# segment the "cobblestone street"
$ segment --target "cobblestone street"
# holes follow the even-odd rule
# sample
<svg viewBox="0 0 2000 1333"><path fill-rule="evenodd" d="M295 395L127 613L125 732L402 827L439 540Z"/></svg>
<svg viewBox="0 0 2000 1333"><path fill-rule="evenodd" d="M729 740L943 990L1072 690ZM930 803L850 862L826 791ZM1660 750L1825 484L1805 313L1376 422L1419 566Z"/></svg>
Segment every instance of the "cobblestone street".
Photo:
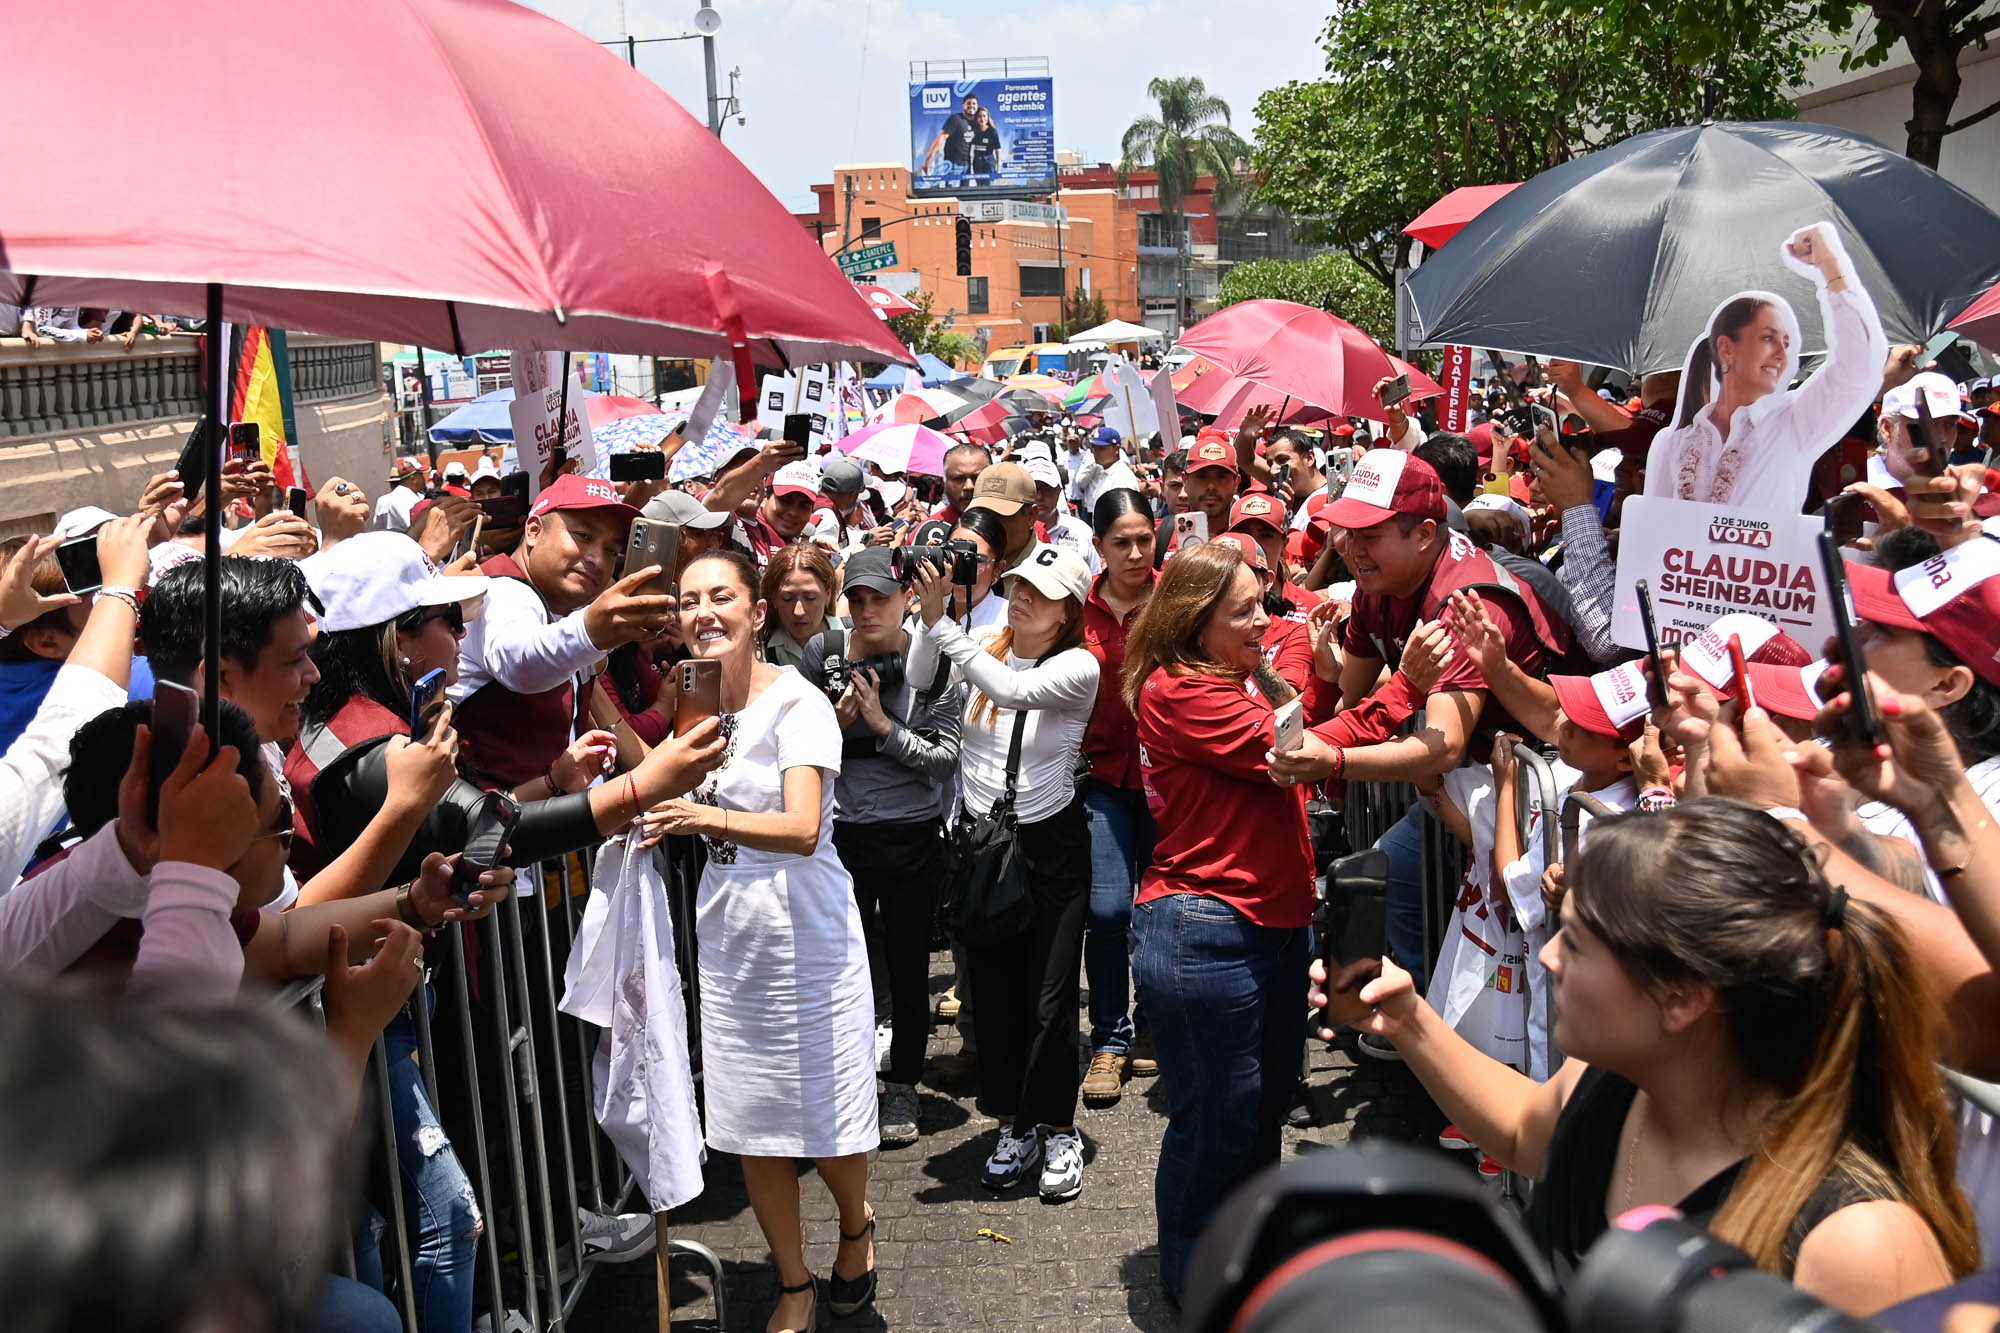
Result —
<svg viewBox="0 0 2000 1333"><path fill-rule="evenodd" d="M1030 1180L1011 1195L996 1197L979 1185L979 1172L993 1142L995 1123L974 1109L971 1086L921 1087L925 1135L918 1144L875 1154L869 1194L877 1216L878 1299L872 1310L821 1327L864 1329L948 1326L992 1330L1173 1330L1177 1324L1158 1290L1152 1181L1164 1116L1164 1093L1157 1079L1131 1081L1117 1106L1079 1109L1087 1165L1081 1197L1061 1205L1044 1205ZM1431 1141L1444 1123L1406 1068L1314 1044L1308 1096L1316 1126L1285 1132L1287 1159L1357 1135ZM728 1330L762 1331L776 1297L776 1281L734 1157L710 1153L705 1194L674 1213L672 1235L708 1245L724 1260ZM599 1269L571 1326L589 1333L649 1333L656 1328L654 1267L650 1261ZM801 1167L808 1261L822 1279L831 1267L837 1235L833 1200L807 1166ZM717 1326L707 1278L699 1262L683 1255L674 1261L673 1310L675 1329L714 1330ZM955 1032L941 1026L931 1039L929 1071L958 1045ZM942 991L951 978L948 953L933 958L933 991ZM1003 1233L1013 1244L980 1238L981 1228Z"/></svg>

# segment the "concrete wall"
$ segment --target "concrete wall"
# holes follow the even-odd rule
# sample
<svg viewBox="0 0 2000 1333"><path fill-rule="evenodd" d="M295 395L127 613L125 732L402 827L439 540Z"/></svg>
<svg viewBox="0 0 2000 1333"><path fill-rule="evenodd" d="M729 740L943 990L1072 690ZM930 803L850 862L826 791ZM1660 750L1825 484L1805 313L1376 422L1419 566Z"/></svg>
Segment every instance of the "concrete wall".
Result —
<svg viewBox="0 0 2000 1333"><path fill-rule="evenodd" d="M1800 120L1831 125L1868 135L1900 155L1905 149L1914 71L1903 46L1898 45L1882 67L1845 73L1839 71L1837 54L1820 57L1809 70L1807 88L1795 100ZM1939 172L1994 211L2000 213L2000 115L1944 138ZM2000 45L1985 51L1967 50L1960 61L1961 89L1952 113L1955 121L2000 100Z"/></svg>

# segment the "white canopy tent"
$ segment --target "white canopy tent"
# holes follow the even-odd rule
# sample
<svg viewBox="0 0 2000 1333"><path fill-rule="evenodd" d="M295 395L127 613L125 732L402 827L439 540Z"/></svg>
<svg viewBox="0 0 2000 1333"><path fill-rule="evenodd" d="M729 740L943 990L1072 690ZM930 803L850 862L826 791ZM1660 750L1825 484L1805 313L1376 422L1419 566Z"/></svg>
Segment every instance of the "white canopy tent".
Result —
<svg viewBox="0 0 2000 1333"><path fill-rule="evenodd" d="M1091 343L1114 344L1140 342L1166 342L1166 334L1159 330L1120 320L1113 321L1073 334L1071 343Z"/></svg>

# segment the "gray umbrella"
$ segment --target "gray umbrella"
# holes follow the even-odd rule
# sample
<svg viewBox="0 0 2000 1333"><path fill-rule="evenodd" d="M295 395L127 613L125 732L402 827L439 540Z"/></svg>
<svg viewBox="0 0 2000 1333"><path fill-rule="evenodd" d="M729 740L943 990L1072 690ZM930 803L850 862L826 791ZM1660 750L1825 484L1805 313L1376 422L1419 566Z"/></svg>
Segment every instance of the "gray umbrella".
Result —
<svg viewBox="0 0 2000 1333"><path fill-rule="evenodd" d="M1707 124L1644 133L1537 175L1490 206L1419 266L1407 282L1423 346L1462 344L1574 359L1643 373L1680 367L1716 305L1740 290L1769 289L1787 297L1798 315L1805 354L1825 350L1811 285L1788 270L1780 259L1781 244L1797 228L1822 220L1833 222L1892 342L1923 343L2000 277L2000 217L1939 175L1863 136L1829 126L1776 122Z"/></svg>

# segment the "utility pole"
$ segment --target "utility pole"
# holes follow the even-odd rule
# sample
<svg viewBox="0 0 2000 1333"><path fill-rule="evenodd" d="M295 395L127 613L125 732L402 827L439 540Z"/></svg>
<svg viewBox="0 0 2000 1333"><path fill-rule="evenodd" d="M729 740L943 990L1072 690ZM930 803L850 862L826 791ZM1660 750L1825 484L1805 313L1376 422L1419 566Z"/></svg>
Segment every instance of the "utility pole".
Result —
<svg viewBox="0 0 2000 1333"><path fill-rule="evenodd" d="M703 30L703 43L707 101L707 122L711 133L720 139L722 130L718 99L714 32L719 23L704 22L698 13L697 26ZM711 11L713 7L711 0L700 0L700 11Z"/></svg>
<svg viewBox="0 0 2000 1333"><path fill-rule="evenodd" d="M854 177L849 173L844 176L844 202L842 232L842 251L846 249L851 242L852 226L852 211L855 192Z"/></svg>

